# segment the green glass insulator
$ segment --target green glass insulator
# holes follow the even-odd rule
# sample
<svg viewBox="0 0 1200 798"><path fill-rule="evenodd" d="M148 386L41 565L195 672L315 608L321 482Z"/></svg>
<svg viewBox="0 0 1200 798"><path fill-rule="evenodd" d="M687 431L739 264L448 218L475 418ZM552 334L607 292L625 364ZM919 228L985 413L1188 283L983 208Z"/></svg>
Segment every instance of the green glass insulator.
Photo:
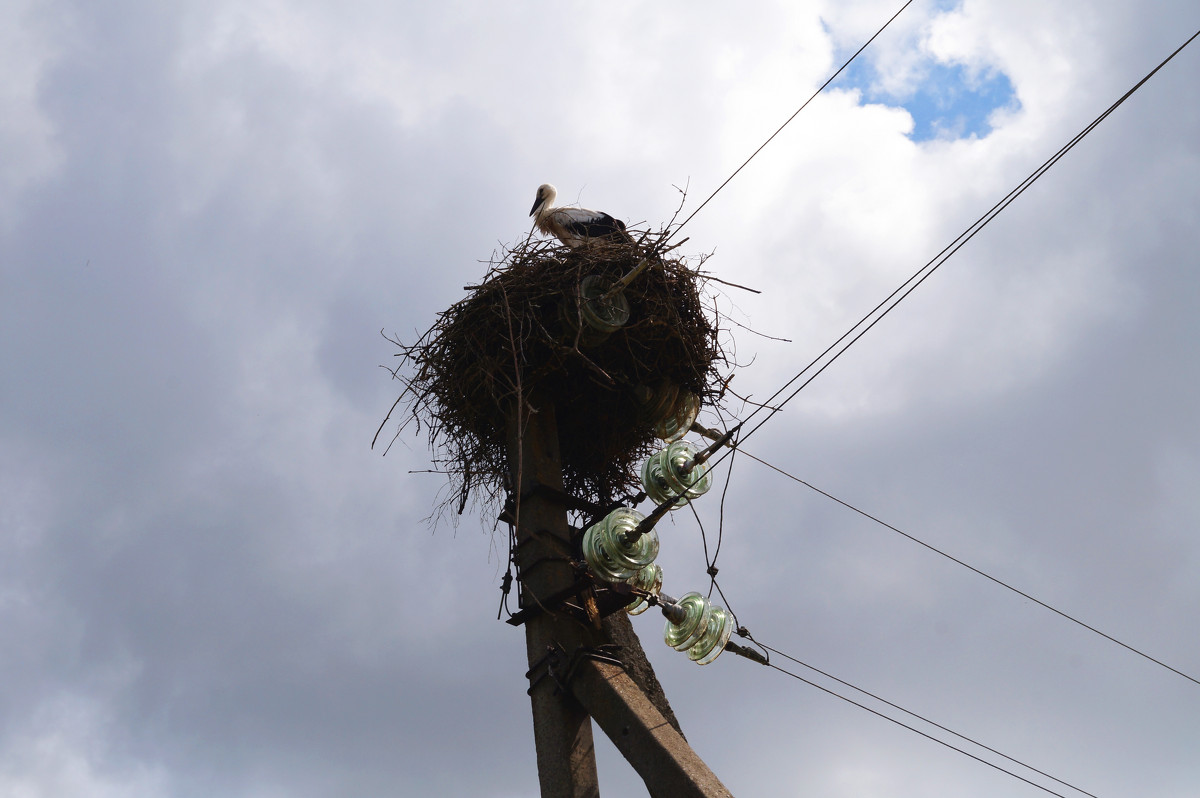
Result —
<svg viewBox="0 0 1200 798"><path fill-rule="evenodd" d="M711 663L724 651L726 644L729 640L734 626L731 615L721 606L713 606L705 632L693 646L688 649L688 657L699 664L704 665Z"/></svg>
<svg viewBox="0 0 1200 798"><path fill-rule="evenodd" d="M663 582L663 573L661 567L656 564L651 564L642 568L632 577L627 580L630 585L645 591L656 597L661 590ZM638 615L650 607L645 598L639 595L625 607L626 611L631 615Z"/></svg>
<svg viewBox="0 0 1200 798"><path fill-rule="evenodd" d="M647 423L655 428L666 419L673 414L678 402L680 392L678 386L668 380L662 380L652 387L643 385L635 387L634 392L641 406L640 411L641 418Z"/></svg>
<svg viewBox="0 0 1200 798"><path fill-rule="evenodd" d="M669 464L664 464L663 459L666 450L660 450L647 458L641 470L641 479L643 487L648 497L657 504L661 503L678 494L672 491L672 484L669 478ZM688 501L682 496L675 502L674 507L681 507Z"/></svg>
<svg viewBox="0 0 1200 798"><path fill-rule="evenodd" d="M655 431L656 436L669 443L680 439L690 430L698 415L700 407L700 400L696 395L686 391L680 391L671 411L656 424Z"/></svg>
<svg viewBox="0 0 1200 798"><path fill-rule="evenodd" d="M690 649L707 630L712 607L709 601L699 593L690 592L679 599L677 604L687 612L684 619L677 624L668 620L664 632L664 641L675 650L682 651Z"/></svg>
<svg viewBox="0 0 1200 798"><path fill-rule="evenodd" d="M679 497L673 507L681 507L689 501L702 495L710 489L712 481L707 462L694 463L698 450L695 445L687 441L676 441L648 458L643 465L641 474L643 487L650 498L659 505L673 497Z"/></svg>
<svg viewBox="0 0 1200 798"><path fill-rule="evenodd" d="M594 347L605 341L611 334L626 324L630 316L630 306L624 294L619 292L605 299L606 292L612 287L612 281L597 275L590 275L582 279L576 291L565 296L559 307L560 316L563 323L568 343L577 342L584 347Z"/></svg>
<svg viewBox="0 0 1200 798"><path fill-rule="evenodd" d="M605 581L618 582L626 580L633 576L642 568L653 562L659 552L659 537L653 528L633 540L629 534L645 517L634 509L621 507L613 511L601 521L587 529L583 537L582 548L585 559L594 574Z"/></svg>
<svg viewBox="0 0 1200 798"><path fill-rule="evenodd" d="M579 291L581 317L588 326L605 334L610 334L625 325L631 316L630 304L622 291L605 297L613 285L612 281L598 275L589 275L581 280Z"/></svg>

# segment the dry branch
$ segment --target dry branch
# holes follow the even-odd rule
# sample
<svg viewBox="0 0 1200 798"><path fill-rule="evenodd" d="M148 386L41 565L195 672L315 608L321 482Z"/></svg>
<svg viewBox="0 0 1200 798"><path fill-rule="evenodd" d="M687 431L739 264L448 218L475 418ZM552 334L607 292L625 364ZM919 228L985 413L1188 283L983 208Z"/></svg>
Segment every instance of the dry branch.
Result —
<svg viewBox="0 0 1200 798"><path fill-rule="evenodd" d="M450 474L453 502L460 511L469 498L489 505L501 499L506 489L506 418L535 390L555 403L566 491L601 504L638 489L637 466L654 448L653 418L647 418L647 396L669 384L716 403L723 383L717 369L724 361L715 316L706 311L700 292L705 279L682 260L656 251L663 234L642 235L638 244L597 242L574 250L549 242L523 242L494 256L484 279L463 299L441 313L432 328L414 345L398 344L403 364L392 373L407 386L398 401L408 400L401 428L412 422L425 426L437 464ZM582 278L595 274L615 282L645 259L653 263L623 289L631 311L627 324L599 343L586 347L579 296Z"/></svg>

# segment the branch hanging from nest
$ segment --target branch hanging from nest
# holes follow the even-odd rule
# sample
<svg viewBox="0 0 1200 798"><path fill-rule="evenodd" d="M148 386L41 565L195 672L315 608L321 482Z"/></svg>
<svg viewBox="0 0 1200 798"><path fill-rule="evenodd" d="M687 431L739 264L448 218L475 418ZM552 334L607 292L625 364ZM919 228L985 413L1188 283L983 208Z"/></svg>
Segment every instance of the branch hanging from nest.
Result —
<svg viewBox="0 0 1200 798"><path fill-rule="evenodd" d="M638 489L637 465L655 448L654 420L647 417L646 397L668 386L697 395L703 401L718 402L723 381L717 369L728 362L718 340L717 317L702 303L701 290L707 278L675 255L659 252L665 233L641 235L636 244L595 242L573 250L549 241L520 243L493 256L484 279L464 298L441 313L432 328L413 345L398 344L402 365L391 372L406 385L396 404L407 403L400 430L410 423L423 424L438 462L446 466L460 513L469 496L488 506L503 498L508 473L506 420L524 396L538 394L555 403L565 490L599 504ZM610 286L646 259L651 263L622 289L631 311L627 323L599 342L586 325L580 298L582 280L596 274Z"/></svg>

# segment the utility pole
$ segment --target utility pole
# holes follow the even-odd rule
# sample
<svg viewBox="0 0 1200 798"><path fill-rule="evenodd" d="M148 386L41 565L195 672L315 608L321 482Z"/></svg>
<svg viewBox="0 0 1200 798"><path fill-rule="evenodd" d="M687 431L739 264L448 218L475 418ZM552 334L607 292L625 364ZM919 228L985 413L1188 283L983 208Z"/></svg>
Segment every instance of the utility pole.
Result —
<svg viewBox="0 0 1200 798"><path fill-rule="evenodd" d="M592 798L600 796L593 744L593 718L640 775L653 798L722 798L731 795L687 743L627 616L657 606L668 620L663 640L701 666L731 646L732 615L695 591L675 599L661 592L662 570L654 561L660 543L653 526L669 509L701 496L710 485L705 462L710 452L681 439L693 427L703 396L721 398L718 364L725 361L716 326L701 296L698 271L667 255L664 232L570 248L528 241L504 252L467 298L453 304L414 345L399 344L407 376L392 372L406 384L393 409L409 396L408 419L429 430L431 443L442 449L461 512L470 496L508 494L500 517L512 530L511 560L517 571L519 608L507 623L526 627L528 678L542 798ZM604 506L597 503L638 488L642 497ZM640 480L635 466L656 438L667 445L641 463ZM648 497L657 507L646 517L632 507ZM575 514L588 521L583 531L571 527ZM507 597L512 584L511 571L501 585Z"/></svg>
<svg viewBox="0 0 1200 798"><path fill-rule="evenodd" d="M508 417L508 453L511 484L517 499L510 519L516 528L515 560L520 578L520 602L526 633L535 742L542 798L591 798L599 796L591 723L592 717L641 776L653 798L726 798L730 793L682 737L663 698L633 679L622 661L612 654L613 637L593 614L595 606L582 617L564 607L567 600L587 605L587 588L580 589L567 513L570 497L564 493L554 404L547 397L536 393L527 397ZM626 643L620 648L621 656L645 658L639 646Z"/></svg>
<svg viewBox="0 0 1200 798"><path fill-rule="evenodd" d="M571 564L572 550L566 507L553 499L552 491L563 491L554 406L536 395L527 398L509 417L509 470L518 501L514 511L516 527L516 563L521 581L521 607L537 611L525 622L535 743L542 798L599 798L590 715L560 688L548 670L557 650L572 652L599 643L595 632L564 613L557 612L551 597L560 595L576 583L575 571Z"/></svg>

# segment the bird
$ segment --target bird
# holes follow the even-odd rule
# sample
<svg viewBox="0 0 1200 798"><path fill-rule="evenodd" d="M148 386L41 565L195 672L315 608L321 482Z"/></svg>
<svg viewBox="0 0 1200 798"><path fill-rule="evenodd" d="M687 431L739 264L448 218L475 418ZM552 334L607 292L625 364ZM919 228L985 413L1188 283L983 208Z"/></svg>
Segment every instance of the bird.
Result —
<svg viewBox="0 0 1200 798"><path fill-rule="evenodd" d="M606 213L577 207L551 207L557 195L557 189L551 184L543 184L538 188L534 203L529 215L534 218L536 227L544 234L556 236L564 245L573 249L585 245L589 239L605 239L632 242L632 238L626 231L626 224Z"/></svg>

